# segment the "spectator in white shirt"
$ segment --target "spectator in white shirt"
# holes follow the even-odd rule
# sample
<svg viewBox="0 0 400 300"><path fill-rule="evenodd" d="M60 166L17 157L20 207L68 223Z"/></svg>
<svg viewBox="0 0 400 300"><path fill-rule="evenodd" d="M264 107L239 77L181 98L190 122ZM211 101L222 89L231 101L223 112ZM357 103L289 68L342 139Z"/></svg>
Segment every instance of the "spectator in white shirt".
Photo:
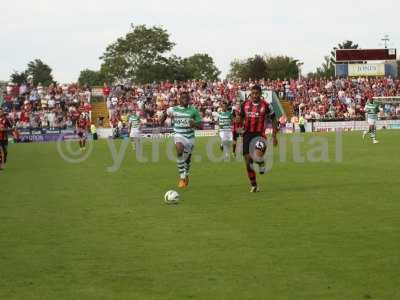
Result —
<svg viewBox="0 0 400 300"><path fill-rule="evenodd" d="M47 104L49 109L53 109L55 106L56 102L54 98L55 97L51 97L48 101L48 102Z"/></svg>
<svg viewBox="0 0 400 300"><path fill-rule="evenodd" d="M49 125L50 130L53 130L55 127L55 120L56 116L54 111L49 111L47 114L47 118Z"/></svg>

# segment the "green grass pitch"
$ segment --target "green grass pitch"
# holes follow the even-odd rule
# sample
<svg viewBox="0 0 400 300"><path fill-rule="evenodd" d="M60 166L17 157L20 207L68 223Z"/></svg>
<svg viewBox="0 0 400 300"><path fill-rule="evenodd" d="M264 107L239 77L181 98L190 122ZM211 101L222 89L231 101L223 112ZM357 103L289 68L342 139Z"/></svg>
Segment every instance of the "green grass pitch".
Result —
<svg viewBox="0 0 400 300"><path fill-rule="evenodd" d="M160 162L139 163L130 146L119 169L115 173L107 170L114 163L106 141L97 141L88 160L78 164L70 164L61 159L55 143L9 145L10 159L6 171L0 173L0 299L230 299L361 300L366 299L395 300L400 298L400 131L382 131L378 133L379 145L361 139L360 133L343 133L343 162L335 161L335 134L306 135L306 141L316 136L329 141L328 162L313 162L297 163L293 161L293 151L288 136L286 162L281 162L279 152L275 149L273 169L258 180L263 191L259 194L250 194L243 162L217 163L205 159L206 147L211 138L198 138L194 154L203 161L193 163L190 188L182 192L180 205L167 206L163 201L163 194L170 189L176 189L177 173L175 163L167 159L165 140L161 146ZM306 142L302 143L302 154L312 151L313 147ZM145 155L150 156L150 144L146 142ZM218 145L214 143L213 149L218 155Z"/></svg>

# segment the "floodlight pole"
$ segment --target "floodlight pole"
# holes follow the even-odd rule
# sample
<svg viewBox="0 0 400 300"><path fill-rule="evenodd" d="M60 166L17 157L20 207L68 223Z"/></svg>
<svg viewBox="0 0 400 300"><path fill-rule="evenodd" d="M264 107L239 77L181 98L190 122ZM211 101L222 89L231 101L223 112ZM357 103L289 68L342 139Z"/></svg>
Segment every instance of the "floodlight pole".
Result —
<svg viewBox="0 0 400 300"><path fill-rule="evenodd" d="M384 43L385 50L386 49L388 48L388 43L390 40L390 39L388 35L386 35L381 39Z"/></svg>

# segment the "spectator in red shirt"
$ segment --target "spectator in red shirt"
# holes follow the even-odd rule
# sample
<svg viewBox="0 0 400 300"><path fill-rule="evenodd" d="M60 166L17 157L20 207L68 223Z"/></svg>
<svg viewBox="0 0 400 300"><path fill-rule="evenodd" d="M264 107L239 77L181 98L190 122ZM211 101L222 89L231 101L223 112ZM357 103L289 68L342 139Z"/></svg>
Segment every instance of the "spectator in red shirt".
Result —
<svg viewBox="0 0 400 300"><path fill-rule="evenodd" d="M108 83L104 83L103 87L103 91L104 101L106 101L106 100L109 96L111 92L111 88L106 84Z"/></svg>

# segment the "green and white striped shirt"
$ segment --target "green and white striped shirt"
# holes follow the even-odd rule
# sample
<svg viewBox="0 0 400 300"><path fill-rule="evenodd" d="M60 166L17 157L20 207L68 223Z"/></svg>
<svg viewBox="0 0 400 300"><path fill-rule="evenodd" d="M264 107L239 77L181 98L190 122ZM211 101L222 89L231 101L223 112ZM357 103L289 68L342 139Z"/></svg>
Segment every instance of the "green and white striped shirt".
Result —
<svg viewBox="0 0 400 300"><path fill-rule="evenodd" d="M222 112L218 113L218 123L220 131L231 131L232 129L232 113L230 112Z"/></svg>
<svg viewBox="0 0 400 300"><path fill-rule="evenodd" d="M190 124L190 120L194 121L196 125L200 124L202 120L197 109L191 106L186 107L180 106L176 106L169 109L167 113L172 118L173 122L173 128L175 136L182 136L189 139L193 139L195 136L195 130Z"/></svg>
<svg viewBox="0 0 400 300"><path fill-rule="evenodd" d="M368 119L377 120L377 115L379 111L379 104L375 102L373 103L372 103L369 101L368 101L365 106L365 111L367 120Z"/></svg>
<svg viewBox="0 0 400 300"><path fill-rule="evenodd" d="M140 124L141 124L140 120L140 116L136 115L130 115L128 119L128 121L131 126L131 128L138 129L140 128Z"/></svg>

